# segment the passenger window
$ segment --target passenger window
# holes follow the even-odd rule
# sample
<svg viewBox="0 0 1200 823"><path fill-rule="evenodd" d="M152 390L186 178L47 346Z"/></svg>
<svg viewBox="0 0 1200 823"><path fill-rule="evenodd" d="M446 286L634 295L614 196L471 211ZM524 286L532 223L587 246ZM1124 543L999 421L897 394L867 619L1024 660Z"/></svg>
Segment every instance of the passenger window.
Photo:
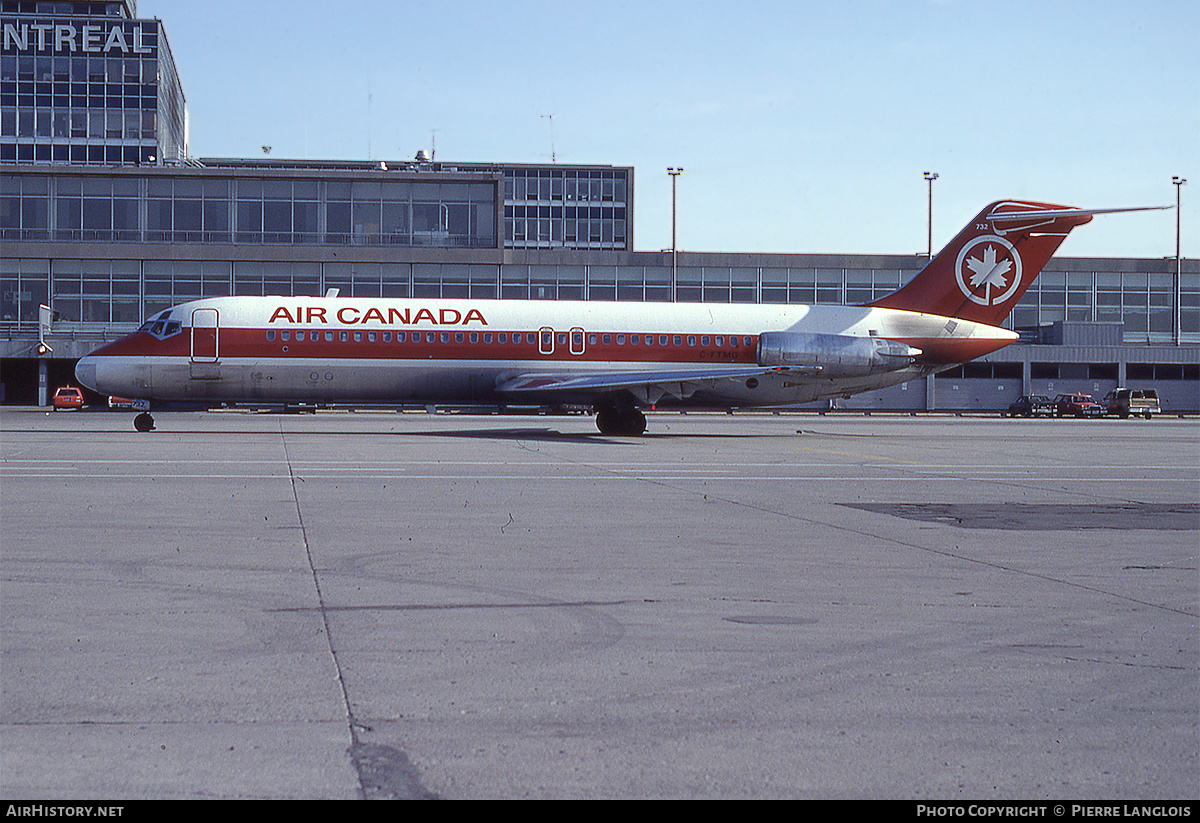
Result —
<svg viewBox="0 0 1200 823"><path fill-rule="evenodd" d="M274 341L276 338L276 333L274 329L270 329L272 330L268 330L266 336L268 341Z"/></svg>
<svg viewBox="0 0 1200 823"><path fill-rule="evenodd" d="M507 343L507 335L504 331L496 334L496 339L498 343L503 344Z"/></svg>

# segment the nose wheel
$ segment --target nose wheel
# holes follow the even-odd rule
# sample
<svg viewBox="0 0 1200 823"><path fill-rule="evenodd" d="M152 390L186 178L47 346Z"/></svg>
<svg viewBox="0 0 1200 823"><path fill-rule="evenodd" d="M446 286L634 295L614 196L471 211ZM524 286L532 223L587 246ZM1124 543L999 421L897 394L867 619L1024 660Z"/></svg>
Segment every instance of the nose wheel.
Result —
<svg viewBox="0 0 1200 823"><path fill-rule="evenodd" d="M155 429L153 417L149 412L143 412L135 416L133 423L135 429L139 432L148 432Z"/></svg>

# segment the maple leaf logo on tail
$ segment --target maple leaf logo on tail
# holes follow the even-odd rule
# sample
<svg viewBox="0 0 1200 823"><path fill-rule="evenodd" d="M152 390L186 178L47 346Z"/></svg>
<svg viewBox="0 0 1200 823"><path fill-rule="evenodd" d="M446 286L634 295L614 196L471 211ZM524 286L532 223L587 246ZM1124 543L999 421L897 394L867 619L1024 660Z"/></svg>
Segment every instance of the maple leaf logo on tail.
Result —
<svg viewBox="0 0 1200 823"><path fill-rule="evenodd" d="M971 257L967 259L966 265L972 272L970 283L973 288L977 289L981 286L986 286L988 293L994 288L1003 289L1007 284L1004 276L1013 268L1010 260L1004 260L997 264L997 253L995 247L989 245L984 252L982 259Z"/></svg>
<svg viewBox="0 0 1200 823"><path fill-rule="evenodd" d="M1002 238L991 235L976 238L965 245L959 253L956 266L958 284L964 295L974 302L984 306L997 305L1007 301L1015 292L1021 281L1021 262L1014 246Z"/></svg>

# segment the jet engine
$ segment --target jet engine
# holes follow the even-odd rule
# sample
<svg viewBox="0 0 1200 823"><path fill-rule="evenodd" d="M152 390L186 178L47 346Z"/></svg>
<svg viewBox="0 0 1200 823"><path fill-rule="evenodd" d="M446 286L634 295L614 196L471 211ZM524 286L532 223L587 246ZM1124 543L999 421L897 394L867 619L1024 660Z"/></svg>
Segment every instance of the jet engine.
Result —
<svg viewBox="0 0 1200 823"><path fill-rule="evenodd" d="M921 350L902 343L880 338L830 334L781 331L768 331L760 333L757 361L760 365L819 369L822 377L858 376L898 370L909 366Z"/></svg>

